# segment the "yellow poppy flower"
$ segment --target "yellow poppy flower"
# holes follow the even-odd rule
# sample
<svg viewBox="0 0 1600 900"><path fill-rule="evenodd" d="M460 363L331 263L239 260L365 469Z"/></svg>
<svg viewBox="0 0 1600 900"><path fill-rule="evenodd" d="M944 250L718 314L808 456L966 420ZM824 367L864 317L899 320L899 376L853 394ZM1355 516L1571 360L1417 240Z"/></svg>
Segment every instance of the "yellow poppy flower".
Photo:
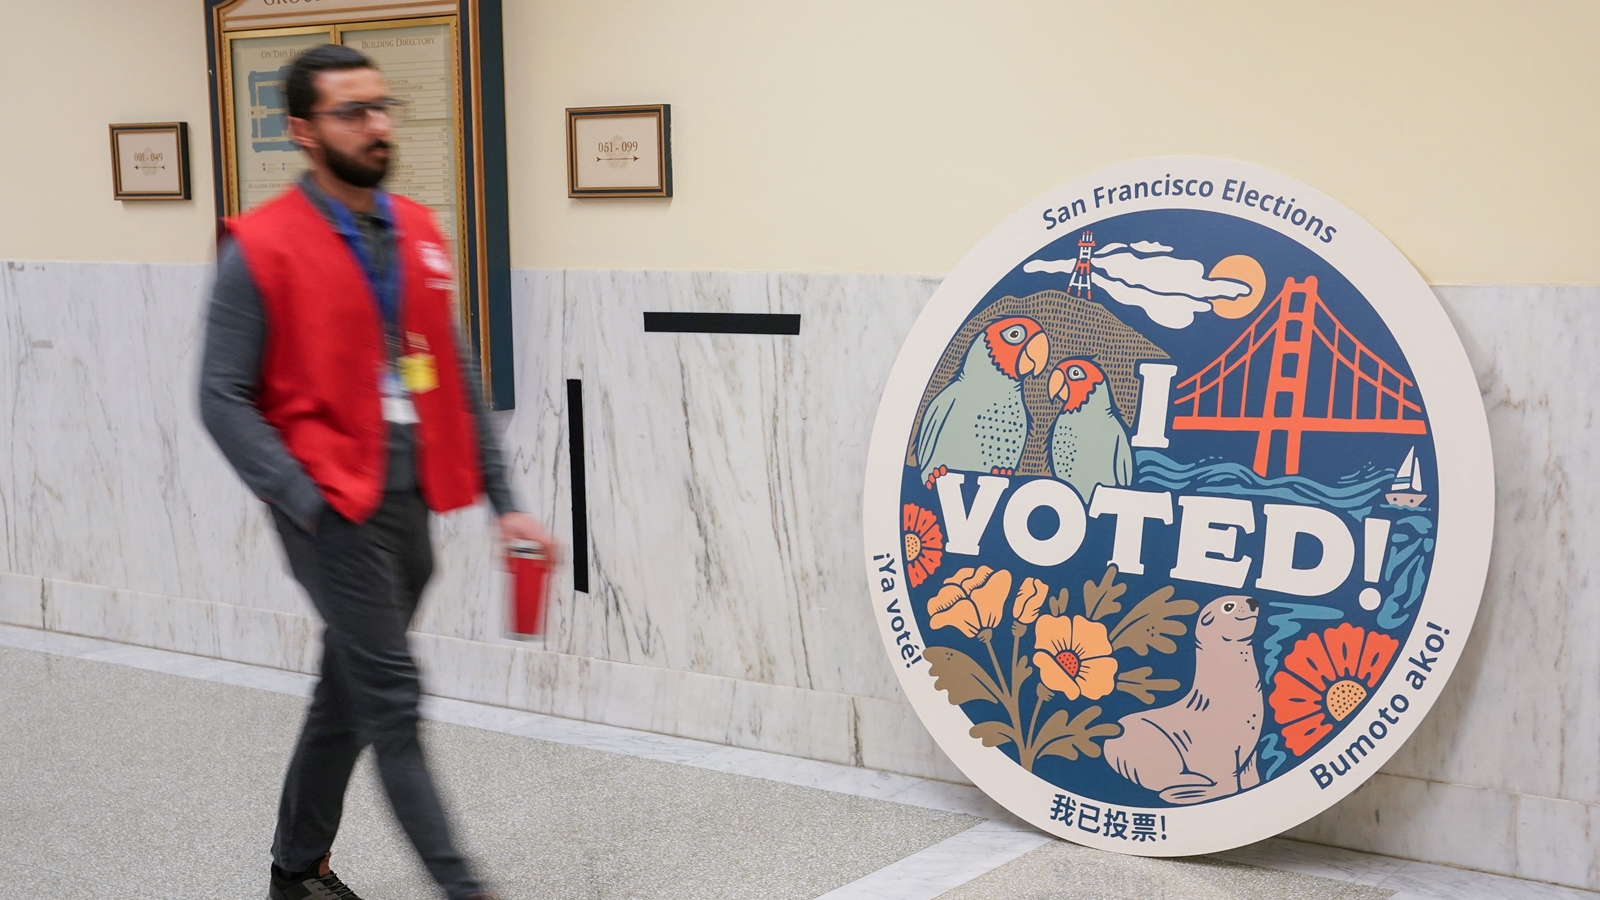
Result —
<svg viewBox="0 0 1600 900"><path fill-rule="evenodd" d="M1035 638L1037 651L1033 656L1033 662L1038 667L1041 679L1046 686L1063 694L1070 701L1083 697L1092 700L1107 696L1114 690L1118 664L1112 653L1106 626L1081 616L1062 616L1042 615L1037 620Z"/></svg>
<svg viewBox="0 0 1600 900"><path fill-rule="evenodd" d="M1003 570L996 572L988 566L976 568L963 568L947 579L939 591L929 602L930 626L934 628L955 627L968 637L975 637L981 629L992 629L998 625L1004 612L1006 600L1010 592L1012 577L1009 571Z"/></svg>

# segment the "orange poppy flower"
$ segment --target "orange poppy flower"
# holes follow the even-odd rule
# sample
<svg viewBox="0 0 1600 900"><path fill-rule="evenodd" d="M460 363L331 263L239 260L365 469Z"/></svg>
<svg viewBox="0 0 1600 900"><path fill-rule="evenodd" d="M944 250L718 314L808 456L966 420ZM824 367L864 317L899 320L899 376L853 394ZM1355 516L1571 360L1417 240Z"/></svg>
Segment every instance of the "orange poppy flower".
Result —
<svg viewBox="0 0 1600 900"><path fill-rule="evenodd" d="M1399 642L1391 636L1346 623L1299 640L1284 660L1283 669L1275 673L1269 702L1288 748L1301 757L1334 730L1328 716L1337 722L1345 720L1362 704L1379 682L1399 649Z"/></svg>
<svg viewBox="0 0 1600 900"><path fill-rule="evenodd" d="M1092 700L1107 696L1115 689L1118 666L1104 625L1081 616L1040 615L1037 620L1033 661L1038 668L1041 680L1047 687L1063 693L1070 702L1082 697Z"/></svg>
<svg viewBox="0 0 1600 900"><path fill-rule="evenodd" d="M937 594L929 600L930 628L956 627L968 637L977 636L980 630L991 629L1000 624L1012 583L1012 576L1008 570L996 571L986 565L978 568L963 568L947 579Z"/></svg>
<svg viewBox="0 0 1600 900"><path fill-rule="evenodd" d="M1025 578L1013 602L1012 613L1013 618L1023 625L1031 624L1038 619L1049 593L1048 585L1036 578Z"/></svg>
<svg viewBox="0 0 1600 900"><path fill-rule="evenodd" d="M943 538L941 529L934 514L930 511L908 503L903 506L903 536L908 577L913 587L920 586L939 566L942 560Z"/></svg>

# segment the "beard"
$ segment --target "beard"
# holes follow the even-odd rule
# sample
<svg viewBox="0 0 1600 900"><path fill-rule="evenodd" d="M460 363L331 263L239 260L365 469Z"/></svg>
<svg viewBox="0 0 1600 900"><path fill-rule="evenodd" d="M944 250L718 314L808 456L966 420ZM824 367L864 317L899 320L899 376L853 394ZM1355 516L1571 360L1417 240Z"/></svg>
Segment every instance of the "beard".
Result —
<svg viewBox="0 0 1600 900"><path fill-rule="evenodd" d="M393 151L389 141L377 140L363 151L381 147L390 151L391 155L380 160L375 164L366 163L356 156L344 154L324 144L325 159L330 172L342 181L359 188L372 188L381 183L387 174Z"/></svg>

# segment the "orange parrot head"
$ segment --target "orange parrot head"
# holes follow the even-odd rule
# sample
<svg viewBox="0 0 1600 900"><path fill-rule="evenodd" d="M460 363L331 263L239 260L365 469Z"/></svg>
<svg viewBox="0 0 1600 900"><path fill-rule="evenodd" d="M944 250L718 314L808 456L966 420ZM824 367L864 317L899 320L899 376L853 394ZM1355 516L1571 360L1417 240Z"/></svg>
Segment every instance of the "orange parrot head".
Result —
<svg viewBox="0 0 1600 900"><path fill-rule="evenodd" d="M1043 373L1047 364L1049 353L1049 341L1041 326L1031 318L1017 316L999 319L985 328L984 335L991 358L997 367L1011 379L1020 381L1026 376Z"/></svg>
<svg viewBox="0 0 1600 900"><path fill-rule="evenodd" d="M1082 407L1096 387L1105 381L1105 374L1093 361L1080 358L1069 358L1060 362L1050 373L1049 388L1050 398L1061 400L1064 412L1075 412Z"/></svg>

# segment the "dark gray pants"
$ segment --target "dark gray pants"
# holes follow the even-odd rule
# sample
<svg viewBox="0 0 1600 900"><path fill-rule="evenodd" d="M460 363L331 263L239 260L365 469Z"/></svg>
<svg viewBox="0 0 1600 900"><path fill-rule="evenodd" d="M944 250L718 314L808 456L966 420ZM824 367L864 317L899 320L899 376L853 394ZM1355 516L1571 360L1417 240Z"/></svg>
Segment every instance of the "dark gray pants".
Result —
<svg viewBox="0 0 1600 900"><path fill-rule="evenodd" d="M326 623L321 675L285 779L273 849L274 863L292 873L314 868L331 847L340 822L347 783L360 751L370 743L390 806L428 870L452 900L470 895L480 888L453 843L447 820L418 740L419 676L405 634L433 568L427 507L417 491L389 492L372 520L358 526L331 510L324 511L314 535L302 530L274 507L274 517L292 570Z"/></svg>

